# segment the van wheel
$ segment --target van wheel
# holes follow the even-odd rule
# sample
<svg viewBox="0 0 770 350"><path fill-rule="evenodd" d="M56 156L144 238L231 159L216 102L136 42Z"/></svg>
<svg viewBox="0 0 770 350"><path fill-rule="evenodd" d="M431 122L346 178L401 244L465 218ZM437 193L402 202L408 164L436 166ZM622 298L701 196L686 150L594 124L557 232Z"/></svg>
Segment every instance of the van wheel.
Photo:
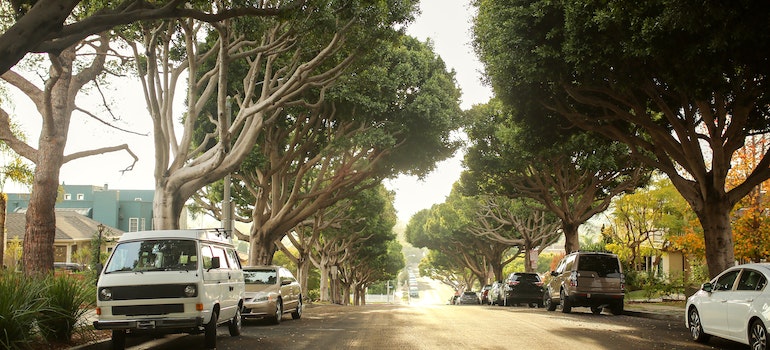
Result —
<svg viewBox="0 0 770 350"><path fill-rule="evenodd" d="M112 333L112 338L111 342L112 348L114 350L121 350L125 349L126 339L126 331L124 330L113 330Z"/></svg>
<svg viewBox="0 0 770 350"><path fill-rule="evenodd" d="M231 336L240 336L241 334L242 323L241 310L239 306L236 312L236 314L230 321L228 326L229 332Z"/></svg>
<svg viewBox="0 0 770 350"><path fill-rule="evenodd" d="M301 295L298 301L298 303L294 312L291 313L292 319L300 319L302 314L303 305Z"/></svg>
<svg viewBox="0 0 770 350"><path fill-rule="evenodd" d="M205 329L204 337L205 349L216 349L217 322L218 318L218 313L215 309L212 313L210 321L206 324Z"/></svg>
<svg viewBox="0 0 770 350"><path fill-rule="evenodd" d="M270 317L270 322L273 324L280 324L282 317L283 312L282 305L282 301L279 299L276 304L276 307L274 315Z"/></svg>
<svg viewBox="0 0 770 350"><path fill-rule="evenodd" d="M568 298L565 294L563 290L560 293L560 303L561 309L563 313L570 313L572 308L571 303Z"/></svg>

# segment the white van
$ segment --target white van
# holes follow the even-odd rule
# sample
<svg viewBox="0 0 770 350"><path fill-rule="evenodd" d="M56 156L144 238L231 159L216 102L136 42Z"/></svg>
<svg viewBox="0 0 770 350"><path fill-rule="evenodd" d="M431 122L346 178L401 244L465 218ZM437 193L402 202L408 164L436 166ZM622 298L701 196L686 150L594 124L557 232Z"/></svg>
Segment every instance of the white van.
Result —
<svg viewBox="0 0 770 350"><path fill-rule="evenodd" d="M239 336L241 331L241 312L244 296L244 280L242 267L230 238L223 230L159 230L124 233L113 250L102 271L97 284L97 311L98 320L93 322L95 329L112 330L112 344L114 349L124 349L127 333L205 333L205 348L215 348L217 326L228 323L230 335Z"/></svg>

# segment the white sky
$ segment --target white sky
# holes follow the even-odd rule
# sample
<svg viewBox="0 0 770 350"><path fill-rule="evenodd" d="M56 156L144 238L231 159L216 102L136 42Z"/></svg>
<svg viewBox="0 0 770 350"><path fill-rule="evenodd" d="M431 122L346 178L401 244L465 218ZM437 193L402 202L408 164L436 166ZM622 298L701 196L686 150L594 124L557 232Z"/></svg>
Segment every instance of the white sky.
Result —
<svg viewBox="0 0 770 350"><path fill-rule="evenodd" d="M75 185L107 185L112 189L153 189L153 173L154 155L153 142L150 136L151 123L146 114L146 106L141 88L135 79L102 89L113 90L105 93L109 96L121 96L114 101L114 110L121 121L115 123L121 127L147 136L138 136L111 129L79 113L73 115L65 155L78 151L127 143L140 160L131 171L121 175L120 170L130 165L133 159L124 152L90 157L69 162L61 168L60 182ZM466 110L475 104L487 102L491 95L491 89L482 85L480 71L482 67L475 57L470 42L471 21L473 10L469 0L421 0L422 13L408 29L408 33L423 41L431 38L436 52L445 62L448 69L455 69L456 79L462 91L461 107ZM396 192L395 204L400 222L406 223L415 212L444 201L449 194L453 183L458 180L461 169L462 153L437 165L437 169L422 182L414 177L402 176L386 183L386 187ZM15 94L10 101L3 101L4 106L14 111L14 120L23 126L31 143L39 136L40 118L36 113L24 118L26 111L34 110L25 97ZM4 192L29 192L26 188L7 183ZM93 111L99 109L93 106L82 106Z"/></svg>

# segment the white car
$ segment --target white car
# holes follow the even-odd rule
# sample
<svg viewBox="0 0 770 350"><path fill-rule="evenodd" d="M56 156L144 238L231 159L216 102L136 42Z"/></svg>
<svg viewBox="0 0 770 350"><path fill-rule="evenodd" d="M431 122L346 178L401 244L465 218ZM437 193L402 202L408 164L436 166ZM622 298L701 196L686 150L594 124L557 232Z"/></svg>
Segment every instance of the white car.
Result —
<svg viewBox="0 0 770 350"><path fill-rule="evenodd" d="M726 270L709 282L702 285L701 289L687 300L685 311L685 322L694 341L706 342L711 336L715 336L750 345L752 349L767 349L767 326L770 315L770 290L766 288L770 275L770 263L754 263L735 266Z"/></svg>

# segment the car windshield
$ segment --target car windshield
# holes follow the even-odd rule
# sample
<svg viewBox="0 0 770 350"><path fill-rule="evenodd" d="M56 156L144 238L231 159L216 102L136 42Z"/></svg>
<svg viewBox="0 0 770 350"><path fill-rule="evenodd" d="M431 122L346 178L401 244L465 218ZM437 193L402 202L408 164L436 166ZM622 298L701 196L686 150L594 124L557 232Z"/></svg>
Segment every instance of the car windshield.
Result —
<svg viewBox="0 0 770 350"><path fill-rule="evenodd" d="M167 271L177 270L182 271L188 271L197 269L198 258L196 246L196 242L192 240L172 240L156 240L138 241L119 243L116 247L106 268L104 273L121 272Z"/></svg>
<svg viewBox="0 0 770 350"><path fill-rule="evenodd" d="M244 279L246 284L275 284L277 279L277 275L275 270L269 269L265 269L263 270L244 270Z"/></svg>

